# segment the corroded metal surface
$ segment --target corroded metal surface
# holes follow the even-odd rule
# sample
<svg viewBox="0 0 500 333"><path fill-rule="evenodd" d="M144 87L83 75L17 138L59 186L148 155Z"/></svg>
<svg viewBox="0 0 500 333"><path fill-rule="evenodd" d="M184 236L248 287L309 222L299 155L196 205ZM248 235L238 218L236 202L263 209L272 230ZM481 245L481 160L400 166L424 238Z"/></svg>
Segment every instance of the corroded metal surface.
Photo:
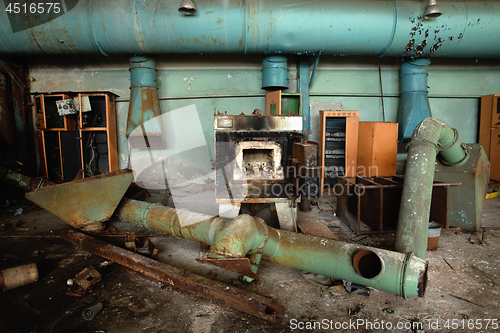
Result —
<svg viewBox="0 0 500 333"><path fill-rule="evenodd" d="M4 181L12 185L17 186L21 188L26 191L30 191L47 186L55 184L43 178L28 177L19 173L13 172L3 168L0 168L0 181Z"/></svg>
<svg viewBox="0 0 500 333"><path fill-rule="evenodd" d="M356 234L395 233L400 206L403 183L405 178L402 176L385 176L383 177L358 177L354 178L346 177L339 177L338 182L337 213L340 219L349 226ZM434 181L433 183L430 213L430 219L442 225L444 230L457 229L455 228L450 228L449 215L450 189L461 185L461 183L445 183Z"/></svg>
<svg viewBox="0 0 500 333"><path fill-rule="evenodd" d="M491 41L490 36L495 35L499 30L498 14L500 3L496 1L474 1L473 5L458 1L448 1L438 4L444 15L434 20L424 19L424 5L419 1L356 1L355 5L350 1L317 1L312 7L308 1L295 1L292 6L286 0L272 1L249 0L245 1L203 1L192 21L172 8L178 8L179 1L168 0L159 2L123 0L108 1L102 0L80 0L76 6L53 20L42 18L53 14L22 15L0 11L0 34L2 38L0 54L158 54L185 53L272 54L311 54L320 52L324 54L347 55L428 57L481 57L492 58L500 56L500 44Z"/></svg>
<svg viewBox="0 0 500 333"><path fill-rule="evenodd" d="M252 269L251 264L249 258L197 258L196 260L199 262L212 264L213 265L239 274L256 280L260 279L259 275L255 273Z"/></svg>
<svg viewBox="0 0 500 333"><path fill-rule="evenodd" d="M130 60L131 90L126 134L132 147L135 148L164 148L165 144L162 136L161 115L160 105L158 95L156 72L156 63L154 57L138 56L132 56Z"/></svg>
<svg viewBox="0 0 500 333"><path fill-rule="evenodd" d="M327 227L323 221L316 217L298 217L297 220L297 226L303 233L308 235L330 239L338 240L334 233Z"/></svg>
<svg viewBox="0 0 500 333"><path fill-rule="evenodd" d="M40 206L63 220L74 227L80 228L108 220L113 213L133 179L133 174L131 170L125 169L109 173L61 184L49 186L34 190L25 194L26 198Z"/></svg>
<svg viewBox="0 0 500 333"><path fill-rule="evenodd" d="M427 244L427 236L434 175L436 158L436 154L439 153L441 161L451 166L458 167L467 162L468 154L458 137L458 133L445 123L437 119L429 117L420 122L413 133L411 141L409 145L405 178L402 194L395 241L395 250L404 253L413 253L420 258L425 259ZM462 190L467 191L468 189L462 186Z"/></svg>
<svg viewBox="0 0 500 333"><path fill-rule="evenodd" d="M284 316L284 308L272 300L259 295L190 273L126 250L77 232L71 230L60 235L62 238L93 253L108 259L142 274L166 283L171 286L208 299L216 303L230 307L242 312L273 322L278 322Z"/></svg>
<svg viewBox="0 0 500 333"><path fill-rule="evenodd" d="M414 256L410 258L400 253L300 234L268 227L261 219L242 214L233 220L206 216L159 205L127 199L123 199L115 215L121 220L180 237L211 245L209 257L214 258L226 257L233 258L243 258L255 254L261 254L271 262L339 279L344 279L355 283L398 294L406 298L423 296L425 287L420 278L426 276L427 268L425 261ZM366 278L357 274L352 262L352 257L360 250L368 250L376 254L384 264L383 272L374 278Z"/></svg>
<svg viewBox="0 0 500 333"><path fill-rule="evenodd" d="M488 187L490 168L490 164L481 144L466 144L469 157L468 161L463 165L456 167L436 164L435 179L439 181L460 181L465 190L455 187L450 188L449 217L450 226L458 227L465 230L472 231L478 231L481 225L482 215L485 202L486 191Z"/></svg>

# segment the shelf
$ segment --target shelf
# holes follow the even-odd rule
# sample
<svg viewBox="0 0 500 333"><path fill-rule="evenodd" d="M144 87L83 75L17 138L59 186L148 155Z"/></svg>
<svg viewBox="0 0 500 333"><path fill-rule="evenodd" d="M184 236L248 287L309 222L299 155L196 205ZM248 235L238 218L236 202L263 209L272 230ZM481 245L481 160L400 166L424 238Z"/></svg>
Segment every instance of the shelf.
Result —
<svg viewBox="0 0 500 333"><path fill-rule="evenodd" d="M336 183L339 176L351 176L356 174L357 160L358 134L359 111L320 111L320 171L320 183L321 193L331 190Z"/></svg>
<svg viewBox="0 0 500 333"><path fill-rule="evenodd" d="M40 163L47 179L56 182L63 182L70 181L77 177L88 177L118 170L115 104L115 95L107 92L95 93L42 94L34 96L34 104L37 128L40 133L39 137L41 150ZM74 98L75 108L79 113L62 117L58 115L55 101ZM90 127L82 127L88 123Z"/></svg>
<svg viewBox="0 0 500 333"><path fill-rule="evenodd" d="M107 128L99 127L84 127L86 128L81 128L81 131L107 131Z"/></svg>

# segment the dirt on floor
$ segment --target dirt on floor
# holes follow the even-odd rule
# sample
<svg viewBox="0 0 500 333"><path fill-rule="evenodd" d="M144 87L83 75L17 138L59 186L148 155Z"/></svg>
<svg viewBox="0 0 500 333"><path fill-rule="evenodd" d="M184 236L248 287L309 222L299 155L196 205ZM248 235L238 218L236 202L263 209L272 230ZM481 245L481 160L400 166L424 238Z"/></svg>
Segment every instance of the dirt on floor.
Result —
<svg viewBox="0 0 500 333"><path fill-rule="evenodd" d="M137 234L148 234L159 252L155 260L273 299L285 308L285 316L277 323L272 323L212 302L201 296L182 291L92 254L59 238L59 234L72 228L68 224L39 208L19 198L17 202L4 203L0 223L0 270L32 261L36 264L40 275L37 282L0 293L0 332L194 332L296 332L323 331L348 332L500 332L500 229L487 230L487 245L481 245L482 232L442 231L437 251L429 251L426 258L429 262L428 285L425 297L406 300L399 296L371 289L368 296L347 293L342 286L326 286L309 280L306 274L295 269L262 261L259 271L262 280L250 284L242 283L237 274L195 261L200 255L200 244L159 234L115 220L106 223L115 228L112 235L97 238L124 247L124 232L133 231ZM317 216L343 241L391 249L394 239L394 234L370 235L360 240L336 217L333 209L320 209L314 204L312 211L299 216ZM68 295L68 279L74 279L75 275L91 265L103 276L101 280L92 286L80 297ZM213 193L205 191L177 199L176 206L188 206L194 202L207 202L207 207L194 206L203 213L214 212ZM500 198L487 200L483 216L483 227L500 227ZM99 302L104 305L90 322L82 318L82 310ZM269 209L259 209L257 213L274 225ZM334 198L324 198L325 202L335 207ZM162 194L147 200L161 202Z"/></svg>

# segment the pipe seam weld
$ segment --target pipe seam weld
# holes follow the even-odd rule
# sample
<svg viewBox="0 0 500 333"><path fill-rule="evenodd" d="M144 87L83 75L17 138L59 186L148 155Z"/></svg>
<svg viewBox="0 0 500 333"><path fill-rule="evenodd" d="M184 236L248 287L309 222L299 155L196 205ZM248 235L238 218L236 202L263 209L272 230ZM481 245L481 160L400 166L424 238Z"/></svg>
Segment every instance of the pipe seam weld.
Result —
<svg viewBox="0 0 500 333"><path fill-rule="evenodd" d="M452 129L454 133L454 137L451 143L450 143L444 147L441 147L441 145L438 141L438 145L440 146L440 152L447 150L453 147L453 145L457 142L459 137L458 135L458 131L454 128L452 128Z"/></svg>
<svg viewBox="0 0 500 333"><path fill-rule="evenodd" d="M467 149L466 145L463 142L461 145L464 153L464 157L458 161L454 162L450 162L442 158L440 158L441 163L447 166L457 166L468 160L469 156L469 152Z"/></svg>
<svg viewBox="0 0 500 333"><path fill-rule="evenodd" d="M264 229L264 236L263 234L264 239L260 247L254 250L251 250L246 253L248 254L255 254L260 252L266 245L269 239L269 236L270 232L268 227L263 220L257 217L254 217L254 221L259 223L258 224Z"/></svg>
<svg viewBox="0 0 500 333"><path fill-rule="evenodd" d="M149 229L152 230L149 226L147 221L148 219L149 212L151 208L158 205L157 203L153 203L147 207L144 211L144 214L141 221L144 226Z"/></svg>
<svg viewBox="0 0 500 333"><path fill-rule="evenodd" d="M410 252L405 255L405 256L402 267L401 286L401 296L406 300L408 299L405 294L405 284L407 269L412 257L413 257L414 253Z"/></svg>
<svg viewBox="0 0 500 333"><path fill-rule="evenodd" d="M188 210L181 208L180 209L176 209L170 220L170 222L168 223L170 234L174 237L178 239L183 238L182 235L182 228L180 224L179 213L179 212L184 211L188 211Z"/></svg>

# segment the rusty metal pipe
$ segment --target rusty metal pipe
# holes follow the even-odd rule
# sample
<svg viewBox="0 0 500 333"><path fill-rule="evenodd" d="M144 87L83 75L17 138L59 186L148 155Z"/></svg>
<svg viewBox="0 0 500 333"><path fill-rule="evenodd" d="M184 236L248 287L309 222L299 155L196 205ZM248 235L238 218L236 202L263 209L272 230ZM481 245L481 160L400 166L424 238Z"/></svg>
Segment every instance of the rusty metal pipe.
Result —
<svg viewBox="0 0 500 333"><path fill-rule="evenodd" d="M338 279L343 279L400 295L406 298L424 296L427 277L427 263L411 254L407 255L395 252L320 238L271 228L260 219L243 214L232 220L195 213L184 210L177 210L160 205L128 199L123 199L115 213L120 220L170 234L176 237L180 237L211 245L209 257L216 258L226 257L233 258L243 258L250 254L262 254L271 262L308 271ZM371 264L376 257L378 265ZM366 253L355 257L359 252Z"/></svg>
<svg viewBox="0 0 500 333"><path fill-rule="evenodd" d="M468 154L458 137L457 131L438 119L428 117L418 124L414 131L409 145L406 170L395 240L395 250L404 253L413 253L424 260L427 247L427 237L434 172L436 157L438 152L442 163L452 166L458 166L464 164L468 158Z"/></svg>
<svg viewBox="0 0 500 333"><path fill-rule="evenodd" d="M25 175L2 168L0 168L0 181L6 182L19 187L26 191L30 191L45 186L53 185L53 183L43 178L38 178L25 176Z"/></svg>
<svg viewBox="0 0 500 333"><path fill-rule="evenodd" d="M156 62L154 56L141 56L131 56L130 58L131 93L130 97L126 136L129 138L129 142L132 148L164 148L165 146L162 134L162 126L159 119L161 112L158 94Z"/></svg>

